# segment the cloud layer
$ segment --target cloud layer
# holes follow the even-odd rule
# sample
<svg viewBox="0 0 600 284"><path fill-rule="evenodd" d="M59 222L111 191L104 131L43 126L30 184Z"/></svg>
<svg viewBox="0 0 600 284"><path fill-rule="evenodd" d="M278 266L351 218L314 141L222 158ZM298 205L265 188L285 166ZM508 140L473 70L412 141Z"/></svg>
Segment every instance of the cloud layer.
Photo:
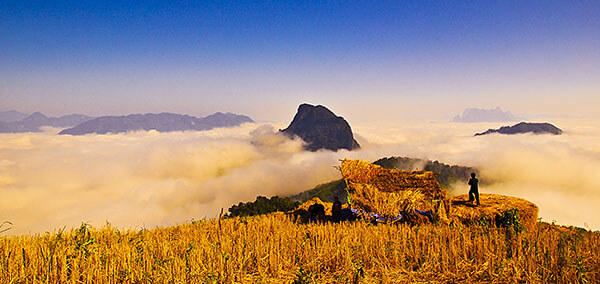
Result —
<svg viewBox="0 0 600 284"><path fill-rule="evenodd" d="M595 209L600 200L600 123L566 120L556 124L566 132L562 136L531 135L471 137L473 133L498 125L492 123L460 124L445 122L404 122L387 126L356 126L354 130L363 149L355 152L305 152L301 150L301 141L288 139L278 134L272 125L246 124L240 127L198 132L158 133L154 131L112 135L60 136L52 128L45 133L2 134L0 142L0 221L8 220L15 224L9 234L35 233L78 226L82 222L89 222L95 226L102 226L107 220L117 227L132 228L161 226L182 223L193 218L213 217L236 202L253 200L257 195L285 195L297 193L340 176L335 167L342 158L359 158L371 161L381 157L395 155L434 159L444 162L479 167L482 181L488 182L480 191L521 196L540 205L540 216L549 221L600 229L600 212ZM455 194L466 193L467 187L461 183L449 189Z"/></svg>

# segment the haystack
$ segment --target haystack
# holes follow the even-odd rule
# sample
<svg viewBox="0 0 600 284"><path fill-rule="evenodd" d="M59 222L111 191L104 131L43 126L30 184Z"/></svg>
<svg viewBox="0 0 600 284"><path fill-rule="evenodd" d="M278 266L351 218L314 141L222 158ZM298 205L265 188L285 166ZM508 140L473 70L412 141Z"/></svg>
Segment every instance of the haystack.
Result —
<svg viewBox="0 0 600 284"><path fill-rule="evenodd" d="M495 223L504 211L514 209L518 209L518 214L520 219L520 223L529 231L535 231L538 215L538 208L535 204L524 199L496 194L480 194L480 206L475 207L468 202L468 195L460 195L451 198L452 204L449 214L452 221L469 225L475 223L488 222Z"/></svg>
<svg viewBox="0 0 600 284"><path fill-rule="evenodd" d="M406 171L394 169L388 169L360 160L352 160L344 159L339 169L346 183L352 207L361 211L375 213L389 220L393 220L400 216L407 221L414 221L423 220L414 212L429 212L432 218L445 222L449 221L446 214L449 209L449 199L447 191L441 188L433 173L428 171Z"/></svg>
<svg viewBox="0 0 600 284"><path fill-rule="evenodd" d="M426 199L442 199L447 198L447 192L443 190L437 181L433 172L429 171L410 171L394 169L387 169L375 164L360 160L352 160L344 159L340 168L343 178L348 182L364 184L369 184L384 192L395 192L412 190L413 191L418 191L424 195Z"/></svg>

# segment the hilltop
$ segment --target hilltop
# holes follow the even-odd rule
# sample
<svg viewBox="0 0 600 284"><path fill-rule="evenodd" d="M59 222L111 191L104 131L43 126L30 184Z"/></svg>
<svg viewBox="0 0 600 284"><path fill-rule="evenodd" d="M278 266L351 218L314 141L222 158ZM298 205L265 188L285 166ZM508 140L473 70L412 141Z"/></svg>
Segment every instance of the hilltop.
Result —
<svg viewBox="0 0 600 284"><path fill-rule="evenodd" d="M376 222L420 224L441 222L445 224L485 224L498 227L507 227L512 226L518 231L525 229L532 230L537 220L538 208L535 204L521 198L492 194L481 194L482 206L474 206L465 195L451 196L447 190L441 186L436 177L443 174L420 170L405 170L389 167L391 165L413 165L420 160L398 157L378 159L381 164L388 165L388 168L360 160L343 160L339 168L343 179L331 182L289 198L272 197L270 200L259 196L255 202L240 203L229 208L230 216L253 216L278 211L286 211L305 222L318 216L308 208L313 204L321 204L328 213L321 217L331 221L331 200L336 196L348 201L348 209L353 212L347 211L345 218L362 218ZM428 162L444 169L445 181L449 180L448 172L467 176L470 168ZM320 199L327 198L325 202ZM292 210L292 206L298 208Z"/></svg>

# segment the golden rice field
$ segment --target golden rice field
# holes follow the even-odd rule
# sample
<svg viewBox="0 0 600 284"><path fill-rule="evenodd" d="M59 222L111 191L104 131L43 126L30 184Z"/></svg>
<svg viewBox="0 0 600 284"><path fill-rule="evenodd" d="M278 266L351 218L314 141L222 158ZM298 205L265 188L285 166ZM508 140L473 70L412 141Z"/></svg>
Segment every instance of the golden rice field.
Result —
<svg viewBox="0 0 600 284"><path fill-rule="evenodd" d="M110 227L95 229L85 226L69 231L31 236L1 237L0 242L0 283L417 283L421 282L466 283L512 283L521 282L600 283L600 233L539 223L535 231L517 235L500 229L472 226L425 225L412 227L405 225L373 225L362 221L338 224L297 224L282 213L255 217L197 221L182 225L148 230L123 232Z"/></svg>

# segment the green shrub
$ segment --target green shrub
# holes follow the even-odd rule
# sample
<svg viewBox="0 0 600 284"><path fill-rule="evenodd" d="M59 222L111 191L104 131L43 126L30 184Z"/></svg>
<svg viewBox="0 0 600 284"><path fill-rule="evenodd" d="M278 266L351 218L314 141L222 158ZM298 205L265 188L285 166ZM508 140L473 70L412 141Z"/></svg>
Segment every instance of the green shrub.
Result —
<svg viewBox="0 0 600 284"><path fill-rule="evenodd" d="M228 209L229 213L225 216L230 217L242 217L259 215L264 214L281 211L289 211L294 209L300 205L300 203L292 201L290 198L281 198L277 196L274 196L269 199L263 196L258 196L254 202L246 202L248 203L241 202L237 205L234 205Z"/></svg>
<svg viewBox="0 0 600 284"><path fill-rule="evenodd" d="M496 219L496 223L497 227L501 227L514 230L513 231L517 234L521 233L525 228L522 224L518 208L513 208L503 211Z"/></svg>

